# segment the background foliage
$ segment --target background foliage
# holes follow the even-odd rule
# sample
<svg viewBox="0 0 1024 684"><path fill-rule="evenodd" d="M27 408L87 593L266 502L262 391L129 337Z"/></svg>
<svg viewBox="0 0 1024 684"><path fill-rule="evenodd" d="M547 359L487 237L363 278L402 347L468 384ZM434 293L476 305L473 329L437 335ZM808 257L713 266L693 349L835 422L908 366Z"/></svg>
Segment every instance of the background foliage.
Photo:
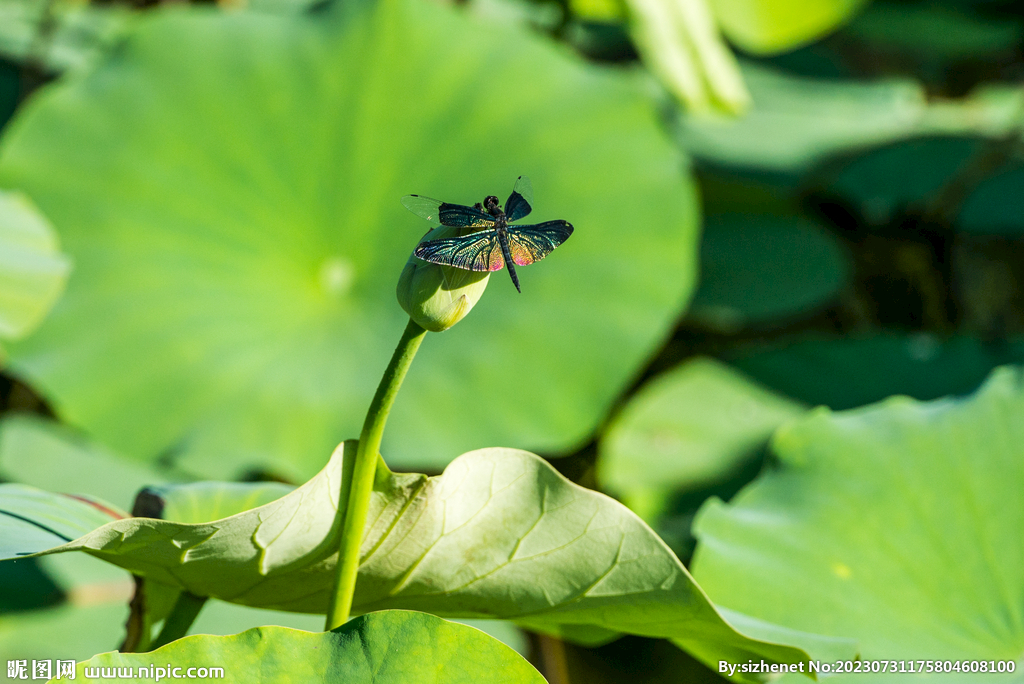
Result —
<svg viewBox="0 0 1024 684"><path fill-rule="evenodd" d="M736 628L822 654L869 659L993 658L1024 664L1021 514L1020 375L1002 366L1024 360L1024 12L1009 0L468 0L451 4L421 0L154 2L0 1L0 480L45 490L89 494L127 511L143 486L163 488L167 521L206 522L274 499L317 474L338 442L357 435L367 402L404 321L393 295L398 273L427 225L401 207L399 197L415 192L465 204L508 192L519 173L534 179L537 219L566 218L577 233L542 264L522 270L522 296L499 273L464 324L428 337L392 417L382 450L391 469L437 475L458 454L487 446L532 450L574 482L618 497L657 531L637 536L685 583L673 551ZM119 645L133 587L128 573L81 554L0 563L0 656L89 658ZM556 629L536 621L475 623L525 655L550 682L716 681L705 643L672 629L639 629L609 618L601 631ZM224 636L267 624L317 631L319 618L211 601L191 631ZM389 631L450 629L397 611L351 627L351 639ZM533 576L541 594L576 561ZM521 667L517 655L499 649L480 656ZM232 648L228 641L190 641L175 648ZM452 626L451 639L490 644ZM190 485L206 478L260 485ZM977 675L952 673L940 680L974 682Z"/></svg>

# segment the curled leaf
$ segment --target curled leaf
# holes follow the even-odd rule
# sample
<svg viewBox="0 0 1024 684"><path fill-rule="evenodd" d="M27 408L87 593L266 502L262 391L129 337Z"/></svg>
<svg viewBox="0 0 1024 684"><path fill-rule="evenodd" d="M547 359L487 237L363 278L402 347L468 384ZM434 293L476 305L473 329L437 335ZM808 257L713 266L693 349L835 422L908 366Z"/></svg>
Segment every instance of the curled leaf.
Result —
<svg viewBox="0 0 1024 684"><path fill-rule="evenodd" d="M540 631L563 634L608 635L625 632L695 644L702 658L721 651L780 662L797 662L807 657L801 650L745 637L721 617L676 557L641 519L613 499L569 482L542 459L525 451L495 448L467 453L454 460L440 477L392 473L380 462L363 544L354 604L356 612L397 608L421 610L444 616L507 619ZM338 448L327 467L309 482L271 503L217 521L195 524L137 518L108 523L70 543L52 548L24 547L17 552L60 553L81 550L171 587L246 605L299 612L324 613L333 582L338 542L335 514L344 458L353 458L355 442L347 442ZM0 485L1 500L7 485Z"/></svg>

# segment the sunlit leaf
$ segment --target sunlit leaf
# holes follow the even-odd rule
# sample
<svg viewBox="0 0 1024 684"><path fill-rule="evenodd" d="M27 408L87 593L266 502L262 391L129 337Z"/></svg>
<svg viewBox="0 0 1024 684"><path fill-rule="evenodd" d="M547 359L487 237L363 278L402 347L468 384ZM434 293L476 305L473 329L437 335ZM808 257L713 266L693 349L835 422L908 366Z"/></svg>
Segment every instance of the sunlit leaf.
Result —
<svg viewBox="0 0 1024 684"><path fill-rule="evenodd" d="M57 239L49 223L23 195L0 190L0 339L17 339L32 331L49 311L63 290L70 267L69 259L60 253Z"/></svg>
<svg viewBox="0 0 1024 684"><path fill-rule="evenodd" d="M902 397L853 411L833 413L823 409L778 431L772 444L782 466L757 481L727 505L713 499L702 511L695 526L700 542L694 562L695 573L712 597L726 606L795 629L858 639L863 661L919 659L1016 661L1017 674L1009 679L1020 682L1024 636L1021 608L1024 604L1024 440L1024 388L1020 369L997 369L979 392L968 399L921 403ZM952 682L1007 681L1007 677L969 672L933 675L855 674L835 681L933 681Z"/></svg>
<svg viewBox="0 0 1024 684"><path fill-rule="evenodd" d="M384 611L361 616L331 632L307 632L281 627L258 627L233 636L189 636L149 653L104 653L77 665L77 679L86 676L96 668L101 675L105 668L161 668L183 666L178 676L187 677L186 667L195 665L194 679L209 676L223 682L322 682L344 684L355 682L450 684L486 682L498 684L543 684L545 680L521 655L479 630L422 613L407 611ZM217 676L210 675L209 667L223 668Z"/></svg>
<svg viewBox="0 0 1024 684"><path fill-rule="evenodd" d="M507 282L494 282L466 322L425 342L392 414L384 447L404 463L443 465L454 453L501 443L557 453L584 440L676 319L693 286L697 224L693 190L679 157L658 127L641 72L588 66L534 35L428 2L401 0L393 3L341 3L312 17L179 10L155 13L94 72L41 91L10 126L0 153L1 182L26 188L54 221L77 265L63 305L32 338L12 349L12 366L50 399L60 415L129 457L170 460L187 470L223 480L259 466L301 481L322 467L321 455L358 431L370 398L405 321L394 295L401 268L428 224L405 210L398 200L410 192L468 204L508 192L520 173L534 180L537 220L564 218L577 227L572 239L541 263L521 270L522 296ZM482 97L491 85L509 96Z"/></svg>
<svg viewBox="0 0 1024 684"><path fill-rule="evenodd" d="M460 456L438 477L390 473L381 462L370 510L354 604L357 612L396 608L425 610L442 616L509 619L536 630L572 635L575 630L632 633L700 644L705 658L721 650L790 663L804 658L799 650L745 638L720 617L676 557L644 523L621 504L601 494L570 483L543 460L526 452L508 449L485 449ZM333 583L338 546L335 510L343 459L354 454L354 441L338 448L328 467L310 481L272 503L217 521L192 525L137 517L102 526L73 542L49 549L34 539L8 550L8 556L33 551L52 553L81 550L166 585L249 606L323 614Z"/></svg>
<svg viewBox="0 0 1024 684"><path fill-rule="evenodd" d="M569 0L569 7L575 17L594 22L616 22L624 19L627 13L625 0Z"/></svg>
<svg viewBox="0 0 1024 684"><path fill-rule="evenodd" d="M709 0L715 16L725 35L734 43L744 50L756 54L770 54L786 51L819 38L835 29L866 4L868 0Z"/></svg>

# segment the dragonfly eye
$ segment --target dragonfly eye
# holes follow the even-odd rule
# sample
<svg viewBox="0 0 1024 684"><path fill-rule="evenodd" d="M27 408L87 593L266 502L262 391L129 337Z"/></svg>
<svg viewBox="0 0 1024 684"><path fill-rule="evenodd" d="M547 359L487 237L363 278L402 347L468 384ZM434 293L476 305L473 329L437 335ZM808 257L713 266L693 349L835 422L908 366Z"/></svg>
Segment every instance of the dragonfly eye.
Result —
<svg viewBox="0 0 1024 684"><path fill-rule="evenodd" d="M493 215L499 210L499 202L497 196L487 196L484 201L484 206L487 211Z"/></svg>

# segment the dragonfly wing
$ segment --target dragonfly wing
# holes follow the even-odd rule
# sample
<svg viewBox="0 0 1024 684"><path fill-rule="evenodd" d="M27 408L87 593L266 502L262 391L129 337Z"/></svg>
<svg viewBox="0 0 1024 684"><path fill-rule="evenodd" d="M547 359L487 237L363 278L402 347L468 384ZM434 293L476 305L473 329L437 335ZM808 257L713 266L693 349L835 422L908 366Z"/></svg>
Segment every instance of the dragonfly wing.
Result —
<svg viewBox="0 0 1024 684"><path fill-rule="evenodd" d="M425 261L441 265L445 265L472 271L497 271L505 266L496 232L491 230L463 236L424 241L417 246L414 252L415 256Z"/></svg>
<svg viewBox="0 0 1024 684"><path fill-rule="evenodd" d="M504 211L509 222L513 222L526 216L532 211L532 205L534 201L532 184L527 176L520 176L517 181L511 194L506 203Z"/></svg>
<svg viewBox="0 0 1024 684"><path fill-rule="evenodd" d="M406 195L401 200L402 204L411 212L431 222L436 224L440 223L439 215L440 207L445 202L418 195Z"/></svg>
<svg viewBox="0 0 1024 684"><path fill-rule="evenodd" d="M494 222L492 217L480 210L473 207L448 203L418 195L407 195L400 200L406 208L413 213L433 223L438 223L442 225L458 227L491 227Z"/></svg>
<svg viewBox="0 0 1024 684"><path fill-rule="evenodd" d="M513 262L517 265L528 265L540 260L549 254L557 247L570 237L573 231L573 226L564 220L556 220L534 225L509 227L508 235L510 251Z"/></svg>

